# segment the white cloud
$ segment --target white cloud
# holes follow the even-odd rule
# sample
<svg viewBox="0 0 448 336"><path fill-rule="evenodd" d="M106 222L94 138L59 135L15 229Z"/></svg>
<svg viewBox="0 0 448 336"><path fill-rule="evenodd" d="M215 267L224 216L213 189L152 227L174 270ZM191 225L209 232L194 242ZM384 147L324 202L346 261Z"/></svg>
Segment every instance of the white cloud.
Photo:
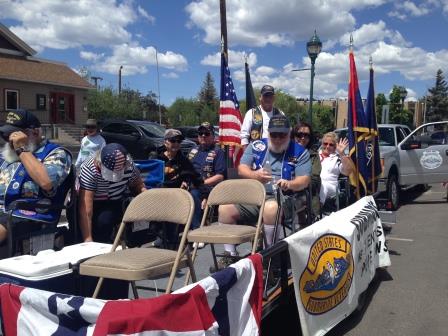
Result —
<svg viewBox="0 0 448 336"><path fill-rule="evenodd" d="M100 54L95 53L93 52L85 51L81 51L80 53L80 57L83 59L90 61L96 62L100 60L100 59L104 57L104 53Z"/></svg>
<svg viewBox="0 0 448 336"><path fill-rule="evenodd" d="M448 0L424 0L419 2L417 6L413 1L396 2L394 5L395 10L387 14L391 17L395 17L401 20L405 20L411 17L419 17L424 16L429 14L435 10L441 7L443 12L446 14L448 13Z"/></svg>
<svg viewBox="0 0 448 336"><path fill-rule="evenodd" d="M247 56L247 63L251 66L255 66L257 62L257 56L255 53L251 52L248 54L242 51L235 51L229 49L228 53L229 55L228 60L228 64L231 69L234 69L244 67L245 60ZM205 56L200 62L202 65L217 66L221 66L221 53L217 51L217 53L210 55Z"/></svg>
<svg viewBox="0 0 448 336"><path fill-rule="evenodd" d="M112 55L97 63L93 66L96 70L108 73L115 74L121 65L123 65L122 75L145 74L148 70L148 66L152 66L157 65L156 58L156 50L153 46L143 47L136 43L130 44L126 44L126 43L112 47ZM184 71L187 69L188 63L184 56L171 51L166 51L165 53L157 52L159 67L180 71Z"/></svg>
<svg viewBox="0 0 448 336"><path fill-rule="evenodd" d="M175 79L179 78L179 75L177 73L173 72L168 72L170 73L166 73L162 74L162 77L170 79Z"/></svg>
<svg viewBox="0 0 448 336"><path fill-rule="evenodd" d="M137 10L140 15L147 20L152 24L155 24L155 20L156 20L154 16L150 15L145 9L140 6L138 6Z"/></svg>
<svg viewBox="0 0 448 336"><path fill-rule="evenodd" d="M107 46L119 43L129 42L132 34L125 28L137 19L137 14L132 1L126 1L118 4L115 0L71 0L59 1L37 0L20 0L16 1L2 2L2 7L0 13L0 18L16 19L20 23L9 28L34 48L40 51L45 48L64 49L89 45L94 46Z"/></svg>
<svg viewBox="0 0 448 336"><path fill-rule="evenodd" d="M307 40L312 34L314 28L318 28L318 33L330 40L339 37L348 30L352 30L355 24L355 19L350 10L382 5L387 0L335 0L319 1L297 0L272 0L261 4L259 0L248 0L244 1L234 0L227 0L227 21L228 35L232 37L228 42L232 45L242 45L262 47L270 44L279 46L292 45L297 41ZM215 45L220 43L220 31L219 2L215 0L201 0L192 2L185 7L190 19L186 27L197 27L204 33L203 42Z"/></svg>
<svg viewBox="0 0 448 336"><path fill-rule="evenodd" d="M260 66L255 70L255 74L264 76L268 76L273 74L277 71L274 68L266 66Z"/></svg>

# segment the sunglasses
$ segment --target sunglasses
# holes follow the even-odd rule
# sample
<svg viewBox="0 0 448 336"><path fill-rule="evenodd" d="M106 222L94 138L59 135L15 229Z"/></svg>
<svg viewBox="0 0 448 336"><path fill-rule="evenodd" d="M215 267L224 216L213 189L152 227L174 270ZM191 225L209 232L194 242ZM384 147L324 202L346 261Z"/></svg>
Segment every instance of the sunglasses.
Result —
<svg viewBox="0 0 448 336"><path fill-rule="evenodd" d="M297 132L296 134L295 132L295 136L299 138L310 138L310 133Z"/></svg>
<svg viewBox="0 0 448 336"><path fill-rule="evenodd" d="M171 143L181 143L182 141L183 140L179 139L173 138L175 139L169 139L167 140Z"/></svg>
<svg viewBox="0 0 448 336"><path fill-rule="evenodd" d="M272 132L274 133L270 133L270 137L273 138L285 138L289 135L286 133L282 133Z"/></svg>
<svg viewBox="0 0 448 336"><path fill-rule="evenodd" d="M211 135L211 133L209 132L200 132L199 131L198 136L206 136L206 137Z"/></svg>
<svg viewBox="0 0 448 336"><path fill-rule="evenodd" d="M330 146L331 147L335 147L335 145L336 144L332 143L325 142L321 144L325 147Z"/></svg>
<svg viewBox="0 0 448 336"><path fill-rule="evenodd" d="M84 128L89 129L95 129L98 127L94 126L87 126Z"/></svg>

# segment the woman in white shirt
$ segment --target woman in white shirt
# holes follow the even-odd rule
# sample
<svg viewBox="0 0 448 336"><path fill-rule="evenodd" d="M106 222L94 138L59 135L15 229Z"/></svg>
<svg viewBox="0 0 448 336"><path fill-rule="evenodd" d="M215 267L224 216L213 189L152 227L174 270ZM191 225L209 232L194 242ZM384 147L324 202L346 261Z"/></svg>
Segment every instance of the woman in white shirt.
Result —
<svg viewBox="0 0 448 336"><path fill-rule="evenodd" d="M345 155L345 151L349 144L347 139L338 139L337 133L329 132L322 137L322 146L319 151L319 155L322 167L321 176L320 202L323 206L329 200L336 198L338 183L338 179L340 174L347 176L351 174L354 171L355 167L350 157Z"/></svg>
<svg viewBox="0 0 448 336"><path fill-rule="evenodd" d="M97 122L95 119L87 119L85 126L86 134L82 140L81 143L80 149L77 160L75 165L78 170L83 162L85 161L98 151L102 149L106 144L104 138L98 133Z"/></svg>

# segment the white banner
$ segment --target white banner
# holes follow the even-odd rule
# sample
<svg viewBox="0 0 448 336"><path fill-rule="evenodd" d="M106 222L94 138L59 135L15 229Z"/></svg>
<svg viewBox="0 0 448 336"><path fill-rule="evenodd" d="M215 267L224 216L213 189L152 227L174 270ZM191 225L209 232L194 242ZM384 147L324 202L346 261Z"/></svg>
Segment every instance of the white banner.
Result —
<svg viewBox="0 0 448 336"><path fill-rule="evenodd" d="M366 290L375 274L376 268L390 266L390 259L379 214L373 197L369 196L360 200L354 204L333 214L285 239L289 245L296 297L300 318L302 332L304 336L324 335L338 323L352 313L357 306L359 295Z"/></svg>

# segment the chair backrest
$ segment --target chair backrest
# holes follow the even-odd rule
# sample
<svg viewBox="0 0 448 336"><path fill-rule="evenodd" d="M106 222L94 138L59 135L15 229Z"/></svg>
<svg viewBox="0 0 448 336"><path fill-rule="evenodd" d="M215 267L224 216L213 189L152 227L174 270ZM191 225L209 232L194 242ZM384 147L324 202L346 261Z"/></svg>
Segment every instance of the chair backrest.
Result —
<svg viewBox="0 0 448 336"><path fill-rule="evenodd" d="M208 205L227 204L244 204L260 206L264 203L266 191L263 184L256 180L252 179L237 179L233 180L225 180L216 185L212 190L207 201Z"/></svg>
<svg viewBox="0 0 448 336"><path fill-rule="evenodd" d="M176 188L161 188L147 190L135 197L128 206L123 217L123 223L129 223L139 221L169 222L184 225L191 222L194 209L194 202L192 197L188 191Z"/></svg>

